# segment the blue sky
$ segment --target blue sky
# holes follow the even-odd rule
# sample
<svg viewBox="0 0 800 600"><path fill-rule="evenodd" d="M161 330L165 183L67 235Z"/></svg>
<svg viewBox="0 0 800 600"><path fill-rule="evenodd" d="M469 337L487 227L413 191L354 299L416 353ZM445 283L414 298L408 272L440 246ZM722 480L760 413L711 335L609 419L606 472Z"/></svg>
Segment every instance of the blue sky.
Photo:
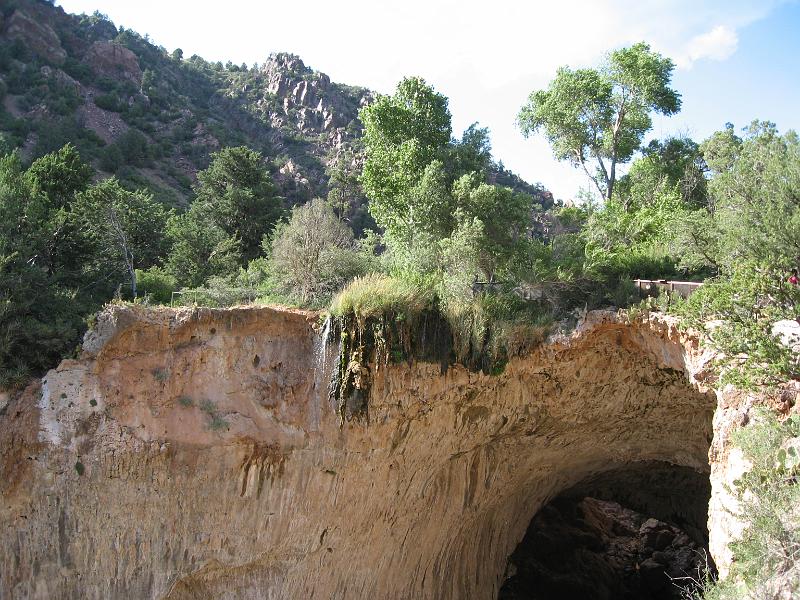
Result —
<svg viewBox="0 0 800 600"><path fill-rule="evenodd" d="M683 108L679 114L668 119L660 119L652 132L656 135L685 131L699 141L731 121L739 129L756 118L775 122L783 132L788 129L800 130L800 3L795 2L778 7L764 19L755 22L739 31L737 50L727 59L720 61L699 61L690 69L677 69L673 79L674 87L683 94Z"/></svg>
<svg viewBox="0 0 800 600"><path fill-rule="evenodd" d="M529 92L546 86L559 66L597 66L609 50L644 40L677 63L672 85L683 95L683 109L677 116L656 119L653 137L684 133L700 141L729 121L740 128L756 118L774 121L782 131L800 128L800 1L796 0L536 0L407 0L389 3L376 0L307 0L303 2L230 0L223 3L198 0L60 0L57 4L72 13L102 11L117 24L134 29L170 50L180 46L187 56L196 53L209 60L260 63L273 51L295 52L311 67L328 73L334 81L363 86L388 94L404 75L421 75L449 98L455 134L476 120L491 130L494 156L531 182L540 181L559 198L568 199L588 185L583 174L553 159L546 141L540 137L524 140L513 123Z"/></svg>

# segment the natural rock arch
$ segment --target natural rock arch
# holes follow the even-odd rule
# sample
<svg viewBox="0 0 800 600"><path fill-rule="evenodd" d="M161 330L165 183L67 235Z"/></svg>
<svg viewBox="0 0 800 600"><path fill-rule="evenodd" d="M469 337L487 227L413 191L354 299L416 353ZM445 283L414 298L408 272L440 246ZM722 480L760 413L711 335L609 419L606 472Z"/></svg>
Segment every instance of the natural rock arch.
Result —
<svg viewBox="0 0 800 600"><path fill-rule="evenodd" d="M0 586L7 597L88 598L494 598L502 583L506 562L539 508L562 492L603 475L655 461L707 474L715 396L703 383L705 360L693 339L682 336L670 322L654 318L630 322L611 313L591 313L573 335L549 341L529 357L512 360L502 375L489 376L427 363L374 366L368 421L340 424L325 394L326 376L320 372L315 314L264 308L156 312L117 306L103 315L80 361L67 361L10 404L0 424L0 446L23 444L33 460L4 467L6 507L0 513Z"/></svg>

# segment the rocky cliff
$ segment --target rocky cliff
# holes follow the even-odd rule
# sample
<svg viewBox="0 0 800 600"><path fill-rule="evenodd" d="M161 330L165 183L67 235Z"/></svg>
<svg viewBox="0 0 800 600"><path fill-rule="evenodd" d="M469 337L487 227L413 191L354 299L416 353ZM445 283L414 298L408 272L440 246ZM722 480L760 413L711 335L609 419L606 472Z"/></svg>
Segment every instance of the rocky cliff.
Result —
<svg viewBox="0 0 800 600"><path fill-rule="evenodd" d="M696 482L712 480L711 549L723 569L729 524L721 507L728 501L721 484L729 474L727 431L735 422L730 411L744 410L731 393L715 395L707 367L710 357L663 316L629 321L611 312L591 312L572 334L552 337L528 358L512 360L502 375L490 376L424 363L374 366L368 416L341 425L327 394L329 371L335 349L322 345L317 314L264 307L172 310L112 306L100 315L77 360L67 360L21 393L5 399L0 415L0 598L454 598L495 598L507 575L507 561L542 505L575 489L612 499L683 527L703 544L708 496Z"/></svg>
<svg viewBox="0 0 800 600"><path fill-rule="evenodd" d="M225 146L246 145L263 153L281 190L291 205L328 194L332 169L341 177L355 178L362 162L360 108L375 96L366 88L332 82L328 76L305 65L298 56L285 52L270 54L261 64L245 65L207 61L198 56L184 57L180 49L170 52L130 29L118 28L102 14L72 15L42 0L17 0L0 7L0 153L18 147L26 159L34 159L69 142L78 147L83 158L107 175L114 174L130 187L147 187L165 204L186 205L198 170L208 167L210 154ZM532 195L546 209L554 200L541 186L529 184L498 164L487 175L490 180ZM349 190L356 214L366 200L359 191Z"/></svg>
<svg viewBox="0 0 800 600"><path fill-rule="evenodd" d="M208 165L210 154L223 146L245 144L264 153L279 185L292 204L317 195L325 195L328 188L327 166L338 163L351 169L361 132L357 109L372 97L366 89L333 83L326 75L307 68L297 56L284 53L270 55L262 65L244 66L206 62L201 57L170 53L134 32L117 27L102 15L71 15L40 0L20 0L0 11L0 151L19 147L25 158L33 159L68 142L78 147L85 160L92 161L95 167L137 187L148 186L164 203L185 204L197 172Z"/></svg>

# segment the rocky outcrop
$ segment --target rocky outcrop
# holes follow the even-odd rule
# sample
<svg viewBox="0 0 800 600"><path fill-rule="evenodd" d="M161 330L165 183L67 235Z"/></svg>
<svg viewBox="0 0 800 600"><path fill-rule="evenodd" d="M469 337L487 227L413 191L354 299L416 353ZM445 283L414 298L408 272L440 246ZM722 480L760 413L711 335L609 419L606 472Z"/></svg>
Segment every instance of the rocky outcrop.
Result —
<svg viewBox="0 0 800 600"><path fill-rule="evenodd" d="M339 129L343 132L348 125L358 118L357 110L371 100L372 94L365 89L353 88L346 91L342 86L334 85L326 74L314 71L307 67L300 58L295 55L284 53L271 54L262 67L266 95L257 103L268 113L272 126L281 128L287 121L287 117L296 112L296 126L303 133L309 135L318 135ZM277 97L283 99L277 106L270 101L270 97Z"/></svg>
<svg viewBox="0 0 800 600"><path fill-rule="evenodd" d="M129 49L117 43L109 41L96 41L88 49L85 60L97 74L114 79L123 79L140 87L142 79L142 72L136 55Z"/></svg>
<svg viewBox="0 0 800 600"><path fill-rule="evenodd" d="M286 53L271 54L262 65L210 64L198 57L177 57L130 30L121 30L101 15L71 15L52 3L39 0L14 0L15 11L0 15L0 43L22 40L31 53L23 53L10 63L7 76L16 82L4 100L8 109L30 132L49 131L58 123L57 131L92 130L100 140L87 133L82 156L97 168L119 165L112 148L112 160L100 160L110 150L101 147L113 143L130 127L162 149L148 166L123 165L136 170L136 176L149 180L158 200L184 208L192 198L190 190L198 172L208 166L211 154L224 145L246 145L263 153L280 192L290 207L326 195L337 185L330 172L343 170L354 185L338 187L349 197L352 209L348 217L357 234L375 224L365 217L367 199L355 181L364 159L359 109L374 99L374 93L362 87L333 82L327 75L307 67L299 57ZM79 102L42 101L46 90L38 79L21 71L42 66L40 58L54 66L64 66L79 87ZM553 198L540 186L530 185L497 164L486 174L489 180L532 195L544 209L552 206ZM31 161L39 138L32 132L22 147L23 157ZM5 131L14 139L19 135L18 129ZM143 78L142 68L146 63L148 76ZM55 78L62 79L61 72L54 68Z"/></svg>
<svg viewBox="0 0 800 600"><path fill-rule="evenodd" d="M321 345L316 314L269 308L152 310L114 305L102 313L78 360L68 360L9 402L0 419L0 524L0 595L4 598L444 598L495 598L503 583L508 559L543 505L563 492L585 486L648 501L647 493L619 475L652 463L708 476L713 412L717 402L706 367L710 357L668 320L651 317L630 322L612 313L590 313L574 333L554 337L528 357L511 361L502 375L492 376L426 363L371 366L372 391L366 417L341 424L326 390L334 349ZM676 483L666 499L649 498L667 510L688 492Z"/></svg>
<svg viewBox="0 0 800 600"><path fill-rule="evenodd" d="M62 65L66 57L66 52L62 47L59 37L51 27L46 23L35 20L24 11L16 9L7 21L5 34L9 39L21 39L28 48L47 61L56 65Z"/></svg>
<svg viewBox="0 0 800 600"><path fill-rule="evenodd" d="M293 197L324 195L327 185L326 166L337 161L361 133L361 126L358 117L358 110L372 100L373 94L365 89L334 84L326 74L312 70L295 54L277 53L269 56L261 68L259 75L263 82L261 92L252 107L273 130L272 142L278 152L285 152L291 157L285 164L280 166L277 178L279 185ZM300 161L296 137L313 142L313 155L318 161L317 166L308 160Z"/></svg>

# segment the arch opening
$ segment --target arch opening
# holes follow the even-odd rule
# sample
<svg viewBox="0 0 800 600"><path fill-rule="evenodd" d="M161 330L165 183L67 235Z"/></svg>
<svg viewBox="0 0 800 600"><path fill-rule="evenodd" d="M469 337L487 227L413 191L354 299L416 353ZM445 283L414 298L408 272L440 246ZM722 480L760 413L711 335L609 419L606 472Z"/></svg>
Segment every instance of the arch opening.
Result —
<svg viewBox="0 0 800 600"><path fill-rule="evenodd" d="M708 552L707 513L711 490L708 475L690 468L657 461L642 461L592 475L549 501L532 518L523 538L509 558L497 600L680 600L715 568Z"/></svg>

